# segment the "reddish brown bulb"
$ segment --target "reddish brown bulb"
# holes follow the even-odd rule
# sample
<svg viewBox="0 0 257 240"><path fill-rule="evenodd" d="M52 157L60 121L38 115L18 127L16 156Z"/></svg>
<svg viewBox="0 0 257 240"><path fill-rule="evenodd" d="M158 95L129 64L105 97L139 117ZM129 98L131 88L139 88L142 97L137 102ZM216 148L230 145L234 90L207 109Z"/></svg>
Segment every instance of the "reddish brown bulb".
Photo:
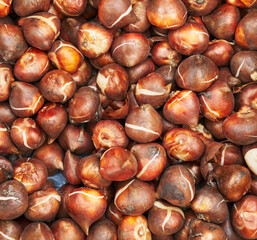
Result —
<svg viewBox="0 0 257 240"><path fill-rule="evenodd" d="M60 22L59 18L55 15L51 13L45 12L40 12L24 18L19 19L18 24L18 25L22 27L23 33L26 40L32 47L45 51L50 49L54 41L56 40L60 33Z"/></svg>
<svg viewBox="0 0 257 240"><path fill-rule="evenodd" d="M194 212L190 209L185 211L184 210L185 219L184 224L180 230L174 234L175 238L175 240L187 240L189 239L190 229L190 222L192 219L196 219L197 217ZM157 238L156 240L158 240Z"/></svg>
<svg viewBox="0 0 257 240"><path fill-rule="evenodd" d="M177 67L181 59L181 54L178 53L178 52L171 48L168 42L158 42L151 50L151 58L155 64L156 64L159 66L167 65L171 65L173 67Z"/></svg>
<svg viewBox="0 0 257 240"><path fill-rule="evenodd" d="M101 157L100 162L100 173L104 179L106 179L110 181L124 181L129 179L133 177L137 173L138 165L137 161L135 157L131 152L124 148L120 147L112 147L105 151Z"/></svg>
<svg viewBox="0 0 257 240"><path fill-rule="evenodd" d="M239 78L242 82L246 82L246 83L254 81L257 81L257 52L255 51L240 51L234 55L231 60L230 64L230 68L232 73L235 77L235 78Z"/></svg>
<svg viewBox="0 0 257 240"><path fill-rule="evenodd" d="M121 240L128 240L132 239L145 240L151 240L151 232L149 231L147 221L145 217L141 215L137 216L125 216L120 223L118 227L118 239Z"/></svg>
<svg viewBox="0 0 257 240"><path fill-rule="evenodd" d="M52 63L59 69L66 71L70 73L75 73L78 69L82 63L84 59L84 57L82 54L75 46L68 42L58 40L53 43L53 44L51 48L48 52L48 56Z"/></svg>
<svg viewBox="0 0 257 240"><path fill-rule="evenodd" d="M137 85L136 83L135 93L136 99L139 105L145 104L149 104L155 108L156 109L162 106L170 94L171 84L166 84L166 82L163 76L159 73L154 72L149 74L146 77L139 79Z"/></svg>
<svg viewBox="0 0 257 240"><path fill-rule="evenodd" d="M55 240L54 236L51 230L48 226L48 225L42 222L35 222L26 226L22 233L20 237L20 240L34 239L43 240Z"/></svg>
<svg viewBox="0 0 257 240"><path fill-rule="evenodd" d="M173 157L174 157L183 161L193 161L200 158L204 151L204 144L200 138L194 131L184 128L174 128L166 133L163 140L163 145L166 150L167 150L168 156Z"/></svg>
<svg viewBox="0 0 257 240"><path fill-rule="evenodd" d="M61 199L61 197L59 193L56 189L52 188L50 188L32 193L29 197L29 202L28 207L24 215L28 219L32 221L50 221L54 219L58 211L60 205Z"/></svg>
<svg viewBox="0 0 257 240"><path fill-rule="evenodd" d="M76 85L71 75L63 70L53 70L49 72L40 80L40 90L43 96L49 101L54 102L58 102L63 103L70 99L73 95L76 89Z"/></svg>
<svg viewBox="0 0 257 240"><path fill-rule="evenodd" d="M36 120L38 125L42 128L47 135L48 137L48 144L51 144L61 133L64 129L68 120L67 113L63 105L54 103L46 103L40 110L37 115L37 116Z"/></svg>
<svg viewBox="0 0 257 240"><path fill-rule="evenodd" d="M10 180L5 182L0 185L0 219L3 220L11 220L16 218L22 215L26 210L28 206L28 194L23 184L19 182L14 180Z"/></svg>
<svg viewBox="0 0 257 240"><path fill-rule="evenodd" d="M11 138L9 131L10 132L6 125L4 123L0 122L0 154L4 156L10 154L17 154L19 151L12 141Z"/></svg>
<svg viewBox="0 0 257 240"><path fill-rule="evenodd" d="M0 17L4 17L8 15L10 11L11 3L12 5L12 0L3 0L0 4Z"/></svg>
<svg viewBox="0 0 257 240"><path fill-rule="evenodd" d="M206 185L200 189L196 192L195 196L191 204L192 209L200 219L210 222L219 224L224 222L227 218L229 216L229 212L227 204L222 196L217 189L207 185Z"/></svg>
<svg viewBox="0 0 257 240"><path fill-rule="evenodd" d="M229 216L227 219L221 226L226 234L228 239L235 240L243 240L235 231L233 227Z"/></svg>
<svg viewBox="0 0 257 240"><path fill-rule="evenodd" d="M93 143L92 143L90 134L86 131L82 125L81 126L77 126L68 124L65 128L61 134L58 139L58 141L62 147L65 151L69 149L72 152L76 154L86 154L90 153L93 149Z"/></svg>
<svg viewBox="0 0 257 240"><path fill-rule="evenodd" d="M184 55L188 55L199 54L203 53L208 47L209 43L209 35L208 31L204 27L197 23L192 22L188 22L186 23L180 27L174 30L169 31L168 40L171 47L180 53Z"/></svg>
<svg viewBox="0 0 257 240"><path fill-rule="evenodd" d="M247 0L249 1L243 0L226 0L226 2L235 6L237 6L241 8L252 8L257 7L257 3L253 0Z"/></svg>
<svg viewBox="0 0 257 240"><path fill-rule="evenodd" d="M117 121L113 120L100 120L94 127L93 131L92 140L96 149L98 150L105 149L113 147L122 147L126 148L128 144L128 138L125 133L123 126Z"/></svg>
<svg viewBox="0 0 257 240"><path fill-rule="evenodd" d="M251 176L250 172L246 167L239 165L226 165L222 166L218 166L214 168L212 172L208 175L208 184L216 186L216 182L217 183L217 187L220 192L224 197L226 200L230 201L235 202L241 199L249 190L251 186Z"/></svg>
<svg viewBox="0 0 257 240"><path fill-rule="evenodd" d="M71 74L74 81L75 81L77 89L78 88L85 86L88 82L91 76L92 72L92 68L90 64L87 60L84 60L78 69L75 73Z"/></svg>
<svg viewBox="0 0 257 240"><path fill-rule="evenodd" d="M19 240L20 238L20 236L23 230L21 225L17 222L12 220L6 221L1 220L0 223L0 231L2 236L3 236L3 240L4 240L4 238L9 239L15 240Z"/></svg>
<svg viewBox="0 0 257 240"><path fill-rule="evenodd" d="M156 193L158 197L163 199L176 206L184 207L188 206L193 199L195 194L195 189L194 178L193 176L188 169L181 165L175 165L166 169L162 175L159 183L157 189Z"/></svg>
<svg viewBox="0 0 257 240"><path fill-rule="evenodd" d="M200 106L199 100L197 96L193 91L187 90L181 90L183 91L178 91L172 92L171 96L167 102L165 104L163 108L163 114L166 119L170 122L176 124L182 124L187 125L191 127L196 127L198 123L199 118Z"/></svg>
<svg viewBox="0 0 257 240"><path fill-rule="evenodd" d="M153 61L149 58L137 65L127 69L127 71L129 79L129 83L132 84L137 83L139 79L144 77L148 75L149 73L154 72L155 68Z"/></svg>
<svg viewBox="0 0 257 240"><path fill-rule="evenodd" d="M226 139L226 137L223 132L222 126L223 126L224 119L214 122L208 119L204 119L204 121L205 125L208 130L212 135L214 137L221 140Z"/></svg>
<svg viewBox="0 0 257 240"><path fill-rule="evenodd" d="M44 12L49 10L50 4L51 1L49 0L43 1L45 0L36 0L38 1L32 0L13 0L13 9L16 14L21 17L25 17L37 12Z"/></svg>
<svg viewBox="0 0 257 240"><path fill-rule="evenodd" d="M189 14L193 16L201 16L209 14L211 11L215 9L219 2L218 0L206 0L202 1L196 0L182 0L186 7L187 7L188 11Z"/></svg>
<svg viewBox="0 0 257 240"><path fill-rule="evenodd" d="M177 28L181 26L185 23L187 16L187 9L183 3L182 1L178 0L154 0L149 6L147 9L147 16L151 24L155 26L159 27L163 29L173 29Z"/></svg>
<svg viewBox="0 0 257 240"><path fill-rule="evenodd" d="M88 188L77 188L70 192L67 196L65 200L65 204L68 212L75 222L79 224L83 231L88 235L89 231L89 227L96 221L102 217L106 209L107 203L107 202L104 195L97 190L92 189Z"/></svg>
<svg viewBox="0 0 257 240"><path fill-rule="evenodd" d="M135 23L137 19L132 7L131 1L127 0L119 0L114 3L116 4L113 4L112 0L102 0L104 1L99 1L100 3L98 9L98 15L99 19L103 25L107 28L116 29L123 27L131 23Z"/></svg>
<svg viewBox="0 0 257 240"><path fill-rule="evenodd" d="M11 137L16 146L20 149L25 151L29 150L36 149L42 145L44 145L43 144L45 140L45 135L43 131L38 127L35 121L31 118L17 118L13 123L11 129Z"/></svg>
<svg viewBox="0 0 257 240"><path fill-rule="evenodd" d="M240 13L238 8L232 5L228 4L223 4L219 6L218 6L214 11L207 15L202 17L202 19L207 28L210 33L210 34L219 39L223 39L229 41L233 40L233 37L238 23L240 19Z"/></svg>
<svg viewBox="0 0 257 240"><path fill-rule="evenodd" d="M92 225L90 229L89 234L87 238L87 240L102 240L100 239L116 240L117 238L117 228L115 224L109 220L103 217Z"/></svg>
<svg viewBox="0 0 257 240"><path fill-rule="evenodd" d="M165 150L160 144L156 143L149 143L145 144L137 144L133 146L132 145L131 152L133 153L137 160L138 164L138 169L136 177L141 180L144 181L149 181L153 180L159 176L163 170L165 166L166 162L166 152Z"/></svg>
<svg viewBox="0 0 257 240"><path fill-rule="evenodd" d="M257 128L256 124L257 116L257 110L251 109L250 107L244 106L237 112L232 114L228 117L227 117L223 123L223 131L228 140L229 140L236 144L243 145L248 145L253 143L257 141Z"/></svg>
<svg viewBox="0 0 257 240"><path fill-rule="evenodd" d="M231 59L234 53L234 51L230 43L225 40L221 40L214 40L210 42L208 47L206 51L202 54L204 55L211 59L218 67L222 66L226 66L229 65Z"/></svg>
<svg viewBox="0 0 257 240"><path fill-rule="evenodd" d="M127 73L125 69L117 64L109 64L100 69L97 76L96 81L97 85L100 89L102 93L103 94L107 97L113 100L124 100L127 94L128 84L129 82Z"/></svg>
<svg viewBox="0 0 257 240"><path fill-rule="evenodd" d="M98 154L93 154L80 159L76 168L77 175L81 180L86 187L96 188L97 189L106 188L110 186L112 182L108 180L110 179L103 178L103 177L100 171L100 158Z"/></svg>
<svg viewBox="0 0 257 240"><path fill-rule="evenodd" d="M251 50L257 50L257 39L256 35L257 25L256 26L257 12L255 11L251 11L245 16L244 16L237 26L235 33L235 38L236 42L240 47ZM247 26L251 26L250 28Z"/></svg>
<svg viewBox="0 0 257 240"><path fill-rule="evenodd" d="M14 179L21 182L25 187L28 193L29 194L30 194L37 190L41 189L45 182L46 182L47 176L47 169L44 163L41 161L37 159L33 158L22 158L17 160L16 160L14 164Z"/></svg>
<svg viewBox="0 0 257 240"><path fill-rule="evenodd" d="M124 27L122 28L127 32L137 32L142 33L146 31L150 26L151 25L147 17L147 7L149 6L150 2L149 0L136 0L132 2L132 8L137 20L133 23L131 23Z"/></svg>
<svg viewBox="0 0 257 240"><path fill-rule="evenodd" d="M0 24L0 60L3 61L1 60L8 62L13 62L23 55L26 50L27 50L28 46L23 36L21 31L18 26L11 24Z"/></svg>
<svg viewBox="0 0 257 240"><path fill-rule="evenodd" d="M54 0L53 2L54 6L58 11L67 16L77 16L81 15L84 11L86 7L87 3L87 0L74 1L68 0L63 0L65 1L59 0Z"/></svg>
<svg viewBox="0 0 257 240"><path fill-rule="evenodd" d="M154 206L149 210L148 215L148 222L149 228L151 232L157 235L170 235L175 233L181 229L184 223L185 218L184 213L180 208L173 206L167 202L161 201L157 200L159 201L155 201Z"/></svg>
<svg viewBox="0 0 257 240"><path fill-rule="evenodd" d="M40 147L34 151L33 156L33 157L38 159L42 161L46 166L48 171L48 176L53 175L57 173L59 169L60 170L63 170L63 164L62 160L64 156L64 155L63 151L61 147L57 142L54 142L50 144L45 144Z"/></svg>
<svg viewBox="0 0 257 240"><path fill-rule="evenodd" d="M161 117L157 112L151 105L147 104L144 104L139 107L135 107L132 111L130 111L126 119L125 126L125 131L128 137L135 141L139 142L140 143L144 143L151 142L159 138L162 132L163 125Z"/></svg>
<svg viewBox="0 0 257 240"><path fill-rule="evenodd" d="M257 196L249 195L245 196L241 200L236 203L233 204L232 213L232 222L233 226L236 231L242 238L247 239L256 239L257 237Z"/></svg>
<svg viewBox="0 0 257 240"><path fill-rule="evenodd" d="M132 67L144 61L148 56L150 51L150 47L146 37L143 35L139 33L126 33L114 39L111 49L111 52L114 59L116 63L126 67Z"/></svg>
<svg viewBox="0 0 257 240"><path fill-rule="evenodd" d="M100 69L105 66L112 63L116 63L115 62L111 54L110 50L105 53L101 54L99 57L93 58L90 59L90 62L94 68L99 69Z"/></svg>
<svg viewBox="0 0 257 240"><path fill-rule="evenodd" d="M236 86L240 84L242 82L237 78L235 78L232 74L230 70L230 68L226 67L223 67L219 68L219 76L217 80L225 81L232 90L235 86Z"/></svg>
<svg viewBox="0 0 257 240"><path fill-rule="evenodd" d="M14 67L14 73L15 77L22 81L29 82L33 82L37 81L45 75L49 70L49 61L48 57L46 53L40 50L31 47L18 59Z"/></svg>
<svg viewBox="0 0 257 240"><path fill-rule="evenodd" d="M129 215L133 216L140 215L147 211L148 210L153 206L155 199L155 195L153 187L149 184L140 180L136 179L133 179L122 183L117 189L114 198L114 203L119 210L125 215Z"/></svg>
<svg viewBox="0 0 257 240"><path fill-rule="evenodd" d="M102 54L106 53L110 48L113 40L113 36L112 33L103 26L97 23L92 22L88 22L81 25L78 31L78 39L77 44L80 50L86 57L90 58L94 58L98 57Z"/></svg>
<svg viewBox="0 0 257 240"><path fill-rule="evenodd" d="M176 89L175 76L175 74L176 68L173 67L169 65L164 65L166 66L163 66L157 69L155 72L159 73L164 77L167 84L171 83L172 84L171 89L174 90Z"/></svg>
<svg viewBox="0 0 257 240"><path fill-rule="evenodd" d="M65 156L64 155L63 166L63 174L69 183L73 185L77 185L81 184L82 181L81 180L77 174L77 173L76 169L78 164L80 160L80 157L75 155L70 152L70 150L67 150Z"/></svg>
<svg viewBox="0 0 257 240"><path fill-rule="evenodd" d="M232 91L229 87L226 82L222 81L215 81L209 88L203 92L201 92L199 98L201 106L201 111L204 117L212 121L217 121L222 119L230 115L234 108L234 96Z"/></svg>
<svg viewBox="0 0 257 240"><path fill-rule="evenodd" d="M219 225L211 223L208 223L201 220L196 219L192 219L189 225L190 225L190 231L189 238L187 239L194 240L200 240L204 239L213 240L226 240L228 239L224 231Z"/></svg>
<svg viewBox="0 0 257 240"><path fill-rule="evenodd" d="M256 82L252 82L242 86L235 96L235 109L238 110L243 106L248 106L256 109L257 107L257 84L254 83Z"/></svg>
<svg viewBox="0 0 257 240"><path fill-rule="evenodd" d="M81 87L78 91L76 91L74 95L69 102L68 113L69 111L69 118L71 123L82 123L91 121L98 120L100 115L100 101L99 97L97 93L93 88L86 86L85 87Z"/></svg>
<svg viewBox="0 0 257 240"><path fill-rule="evenodd" d="M119 225L119 224L124 216L124 214L119 210L118 209L113 202L111 202L108 207L106 211L106 217L110 220L117 225Z"/></svg>
<svg viewBox="0 0 257 240"><path fill-rule="evenodd" d="M181 63L177 69L175 79L176 77L176 83L177 83L179 87L190 90L198 92L201 92L207 89L218 77L218 69L216 65L208 58L202 55L194 55L187 58Z"/></svg>
<svg viewBox="0 0 257 240"><path fill-rule="evenodd" d="M0 157L0 184L8 180L11 180L13 176L13 170L12 163L10 161L3 157Z"/></svg>
<svg viewBox="0 0 257 240"><path fill-rule="evenodd" d="M14 77L13 75L11 66L7 64L1 63L0 64L0 82L1 86L0 93L0 102L6 101L8 98L11 90L11 86L14 81Z"/></svg>
<svg viewBox="0 0 257 240"><path fill-rule="evenodd" d="M85 240L86 236L85 234L76 222L69 218L63 218L53 222L53 224L51 226L51 230L54 236L55 240L71 239L74 240Z"/></svg>
<svg viewBox="0 0 257 240"><path fill-rule="evenodd" d="M39 111L39 110L44 104L44 98L40 92L38 88L33 85L28 83L15 81L12 85L12 89L10 94L9 101L10 106L14 114L19 117L30 117Z"/></svg>
<svg viewBox="0 0 257 240"><path fill-rule="evenodd" d="M229 142L228 143L224 143L224 144L218 151L215 155L215 162L219 164L220 165L224 165L235 164L244 165L244 160L241 148Z"/></svg>

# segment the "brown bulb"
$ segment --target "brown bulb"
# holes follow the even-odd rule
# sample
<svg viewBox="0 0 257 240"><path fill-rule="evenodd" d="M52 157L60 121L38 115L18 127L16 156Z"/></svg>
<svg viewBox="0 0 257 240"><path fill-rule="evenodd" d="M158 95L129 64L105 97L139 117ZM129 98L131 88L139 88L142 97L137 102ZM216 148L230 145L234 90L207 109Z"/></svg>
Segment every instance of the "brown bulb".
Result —
<svg viewBox="0 0 257 240"><path fill-rule="evenodd" d="M184 223L185 218L184 213L179 207L176 207L164 201L160 201L159 200L155 201L154 206L149 210L148 215L148 222L149 228L151 232L157 235L170 235L175 233L180 230Z"/></svg>
<svg viewBox="0 0 257 240"><path fill-rule="evenodd" d="M25 213L24 214L26 218L32 221L52 221L55 217L58 211L60 205L61 199L61 197L59 193L56 189L52 188L50 188L32 193L29 197L29 202L28 207Z"/></svg>
<svg viewBox="0 0 257 240"><path fill-rule="evenodd" d="M166 133L163 139L163 146L167 151L168 156L179 159L183 161L193 161L200 158L204 151L204 144L200 137L193 131L189 129L183 128L175 128L173 129L172 129Z"/></svg>
<svg viewBox="0 0 257 240"><path fill-rule="evenodd" d="M172 93L169 99L165 104L163 108L163 114L166 119L170 122L176 124L182 124L187 125L191 127L196 127L198 123L199 118L200 106L199 100L197 96L193 91L187 90L181 90L183 91L178 91L172 92Z"/></svg>
<svg viewBox="0 0 257 240"><path fill-rule="evenodd" d="M20 240L34 239L43 240L55 240L54 236L51 230L48 226L48 225L42 222L35 222L26 226L22 233L20 237Z"/></svg>
<svg viewBox="0 0 257 240"><path fill-rule="evenodd" d="M23 158L16 160L14 164L14 179L22 183L25 187L28 193L29 194L30 194L42 188L45 183L47 179L47 169L44 163L41 161L35 158Z"/></svg>
<svg viewBox="0 0 257 240"><path fill-rule="evenodd" d="M169 31L168 40L171 47L180 53L184 55L188 55L199 54L203 53L208 47L209 43L209 34L205 27L204 27L197 23L192 22L188 22L176 29L172 30Z"/></svg>
<svg viewBox="0 0 257 240"><path fill-rule="evenodd" d="M226 234L228 239L235 240L243 240L236 232L233 227L229 216L227 219L221 226Z"/></svg>
<svg viewBox="0 0 257 240"><path fill-rule="evenodd" d="M239 201L233 204L232 213L232 222L233 226L236 231L242 238L247 239L256 239L257 237L257 214L256 216L257 210L257 196L249 195L248 195L244 197Z"/></svg>
<svg viewBox="0 0 257 240"><path fill-rule="evenodd" d="M3 237L2 239L4 240L4 238L9 239L15 240L19 240L20 238L20 236L23 230L21 225L17 222L12 220L6 221L1 220L0 223L0 230L1 234Z"/></svg>
<svg viewBox="0 0 257 240"><path fill-rule="evenodd" d="M224 120L223 125L223 131L228 140L236 144L243 145L248 145L253 143L257 141L257 128L256 124L257 116L257 110L251 109L250 107L244 106L240 108L238 112L232 114Z"/></svg>
<svg viewBox="0 0 257 240"><path fill-rule="evenodd" d="M145 144L136 144L132 146L131 151L136 158L138 163L138 170L136 176L139 179L143 181L149 181L153 180L159 176L162 172L166 164L167 157L166 156L166 152L165 150L160 144L156 143L147 143Z"/></svg>
<svg viewBox="0 0 257 240"><path fill-rule="evenodd" d="M103 217L92 225L90 229L89 234L87 238L87 240L103 240L101 239L116 240L117 238L117 228L115 224L109 220Z"/></svg>
<svg viewBox="0 0 257 240"><path fill-rule="evenodd" d="M110 186L111 185L111 181L107 181L110 179L103 178L103 177L100 170L101 170L100 165L100 158L98 154L93 154L80 159L76 168L76 171L77 175L81 180L86 187L96 188L97 189L106 188Z"/></svg>
<svg viewBox="0 0 257 240"><path fill-rule="evenodd" d="M106 209L107 203L107 202L104 195L97 190L92 189L88 188L78 188L73 190L67 195L67 196L65 200L66 209L75 222L79 224L80 226L86 234L87 236L89 233L89 227L96 221L102 217Z"/></svg>
<svg viewBox="0 0 257 240"><path fill-rule="evenodd" d="M55 239L56 240L70 239L75 240L85 240L86 236L85 234L76 222L69 218L63 218L53 222L50 227Z"/></svg>
<svg viewBox="0 0 257 240"><path fill-rule="evenodd" d="M226 82L222 81L215 81L209 88L203 92L200 93L199 99L201 107L201 111L204 117L212 121L217 121L222 119L230 115L233 111L235 102L233 93L231 89L229 87Z"/></svg>
<svg viewBox="0 0 257 240"><path fill-rule="evenodd" d="M190 222L190 234L188 239L191 240L201 240L205 239L212 240L227 240L227 237L224 231L219 225L211 223L208 223L201 220L196 219L192 219Z"/></svg>
<svg viewBox="0 0 257 240"><path fill-rule="evenodd" d="M100 105L100 101L99 97L97 93L93 88L86 86L85 87L81 87L78 91L76 91L74 95L69 102L68 113L69 111L69 118L71 123L82 123L97 120L99 119L100 110L99 109Z"/></svg>
<svg viewBox="0 0 257 240"><path fill-rule="evenodd" d="M139 105L145 104L149 104L155 108L156 109L161 107L165 102L170 94L171 84L166 84L166 82L163 76L159 73L154 72L149 74L146 77L139 79L135 89L135 96L137 101Z"/></svg>
<svg viewBox="0 0 257 240"><path fill-rule="evenodd" d="M72 97L76 89L76 85L71 75L67 72L63 70L53 70L44 75L44 76L40 81L40 87L39 87L42 94L48 101L55 102L65 103L67 101Z"/></svg>
<svg viewBox="0 0 257 240"><path fill-rule="evenodd" d="M113 201L109 204L109 205L106 211L106 217L114 223L114 224L119 225L119 224L124 216L124 215L115 205Z"/></svg>
<svg viewBox="0 0 257 240"><path fill-rule="evenodd" d="M61 147L57 142L54 142L50 144L45 144L40 147L34 151L33 156L33 157L38 159L42 161L46 166L48 171L48 176L53 175L57 173L59 169L60 170L63 170L64 167L62 162L64 155L63 149Z"/></svg>
<svg viewBox="0 0 257 240"><path fill-rule="evenodd" d="M36 149L42 145L44 145L43 144L45 140L45 135L43 131L38 127L35 121L31 118L17 118L13 123L11 129L11 137L16 146L21 150L27 151L30 150Z"/></svg>
<svg viewBox="0 0 257 240"><path fill-rule="evenodd" d="M144 240L151 240L151 232L149 231L147 221L145 217L141 215L137 215L139 216L124 216L118 227L118 239L121 240L129 240L133 239Z"/></svg>
<svg viewBox="0 0 257 240"><path fill-rule="evenodd" d="M208 58L202 55L194 55L187 58L183 61L182 62L177 69L175 77L176 79L176 83L177 83L179 87L193 91L197 92L201 92L207 89L218 77L218 69L216 65Z"/></svg>
<svg viewBox="0 0 257 240"><path fill-rule="evenodd" d="M0 122L1 122L8 125L10 127L14 121L17 117L12 111L8 102L0 102Z"/></svg>
<svg viewBox="0 0 257 240"><path fill-rule="evenodd" d="M227 218L229 214L227 203L217 189L207 185L205 185L205 186L199 189L196 193L191 205L192 210L195 212L198 218L206 221L219 224L224 222Z"/></svg>
<svg viewBox="0 0 257 240"><path fill-rule="evenodd" d="M91 135L86 131L82 125L80 126L73 125L67 124L65 128L61 134L58 139L58 141L62 148L66 151L69 149L72 153L77 154L86 154L90 153L93 149L93 144L91 140Z"/></svg>
<svg viewBox="0 0 257 240"><path fill-rule="evenodd" d="M11 180L5 182L0 185L0 219L3 220L11 220L21 216L26 210L28 206L28 194L23 184L15 180Z"/></svg>
<svg viewBox="0 0 257 240"><path fill-rule="evenodd" d="M44 104L44 98L40 92L38 88L33 85L28 83L15 81L12 85L12 88L9 99L9 103L13 113L19 117L30 117L39 111L39 110Z"/></svg>
<svg viewBox="0 0 257 240"><path fill-rule="evenodd" d="M251 176L250 172L246 167L239 165L226 165L222 166L216 166L208 176L208 184L212 185L217 187L220 192L224 197L227 200L233 202L239 201L249 190L251 186Z"/></svg>
<svg viewBox="0 0 257 240"><path fill-rule="evenodd" d="M235 77L240 79L242 82L246 83L250 82L255 81L257 80L257 52L255 51L240 51L234 55L231 60L230 64L230 68L232 73Z"/></svg>
<svg viewBox="0 0 257 240"><path fill-rule="evenodd" d="M14 81L14 78L12 68L10 65L2 63L0 63L0 82L1 86L0 93L0 102L2 102L8 100L11 89L11 86Z"/></svg>
<svg viewBox="0 0 257 240"><path fill-rule="evenodd" d="M207 28L210 33L210 34L219 39L224 39L228 41L232 40L238 23L240 19L240 13L238 8L232 5L228 4L220 4L214 11L207 15L202 17L202 19Z"/></svg>
<svg viewBox="0 0 257 240"><path fill-rule="evenodd" d="M193 16L201 16L209 14L213 10L215 9L219 2L218 0L206 0L202 1L194 0L193 1L189 0L182 0L186 7L187 7L188 11L189 14Z"/></svg>
<svg viewBox="0 0 257 240"><path fill-rule="evenodd" d="M58 11L67 16L77 16L81 15L84 11L86 7L87 3L87 0L75 1L67 0L63 1L59 0L54 0L53 3L54 6L57 10Z"/></svg>
<svg viewBox="0 0 257 240"><path fill-rule="evenodd" d="M114 203L119 210L125 215L129 215L133 216L140 215L142 214L148 210L153 206L155 199L154 188L153 190L152 186L147 183L137 179L133 179L122 183L117 189L114 198Z"/></svg>
<svg viewBox="0 0 257 240"><path fill-rule="evenodd" d="M55 15L51 13L45 12L40 12L34 14L27 17L22 18L18 20L18 25L22 27L23 33L26 40L32 47L45 51L50 49L54 41L56 40L60 33L60 22L59 18Z"/></svg>
<svg viewBox="0 0 257 240"><path fill-rule="evenodd" d="M0 184L8 180L11 180L13 177L13 170L12 163L4 157L0 157Z"/></svg>
<svg viewBox="0 0 257 240"><path fill-rule="evenodd" d="M147 10L147 16L151 24L160 28L165 29L175 29L179 27L185 23L187 16L187 9L181 0L154 0L149 6Z"/></svg>
<svg viewBox="0 0 257 240"><path fill-rule="evenodd" d="M241 47L245 49L253 50L257 50L257 39L256 34L257 24L256 26L257 12L255 11L251 11L245 16L244 16L237 26L235 33L235 40L237 44ZM250 28L247 26L251 26Z"/></svg>
<svg viewBox="0 0 257 240"><path fill-rule="evenodd" d="M181 165L175 165L166 169L162 175L159 183L157 189L156 193L158 197L163 199L176 206L184 207L188 206L193 199L195 194L195 189L194 178L193 176L188 169Z"/></svg>
<svg viewBox="0 0 257 240"><path fill-rule="evenodd" d="M77 89L86 85L88 82L91 76L92 72L92 67L90 63L86 60L84 60L80 66L77 71L71 74L74 81L75 81Z"/></svg>
<svg viewBox="0 0 257 240"><path fill-rule="evenodd" d="M58 138L61 133L64 129L67 123L68 118L66 110L63 105L55 103L46 103L40 110L37 115L37 116L36 120L38 125L42 128L47 135L48 137L48 144L50 144L57 138Z"/></svg>
<svg viewBox="0 0 257 240"><path fill-rule="evenodd" d="M19 59L18 59L14 67L14 74L19 80L27 82L35 82L37 81L45 75L49 70L49 61L48 57L46 53L38 49L30 47Z"/></svg>
<svg viewBox="0 0 257 240"><path fill-rule="evenodd" d="M134 109L130 111L126 119L125 126L125 131L128 137L131 139L140 143L144 143L151 142L159 138L162 132L163 125L161 117L158 113L151 105L147 104L144 104L139 107L135 107Z"/></svg>

